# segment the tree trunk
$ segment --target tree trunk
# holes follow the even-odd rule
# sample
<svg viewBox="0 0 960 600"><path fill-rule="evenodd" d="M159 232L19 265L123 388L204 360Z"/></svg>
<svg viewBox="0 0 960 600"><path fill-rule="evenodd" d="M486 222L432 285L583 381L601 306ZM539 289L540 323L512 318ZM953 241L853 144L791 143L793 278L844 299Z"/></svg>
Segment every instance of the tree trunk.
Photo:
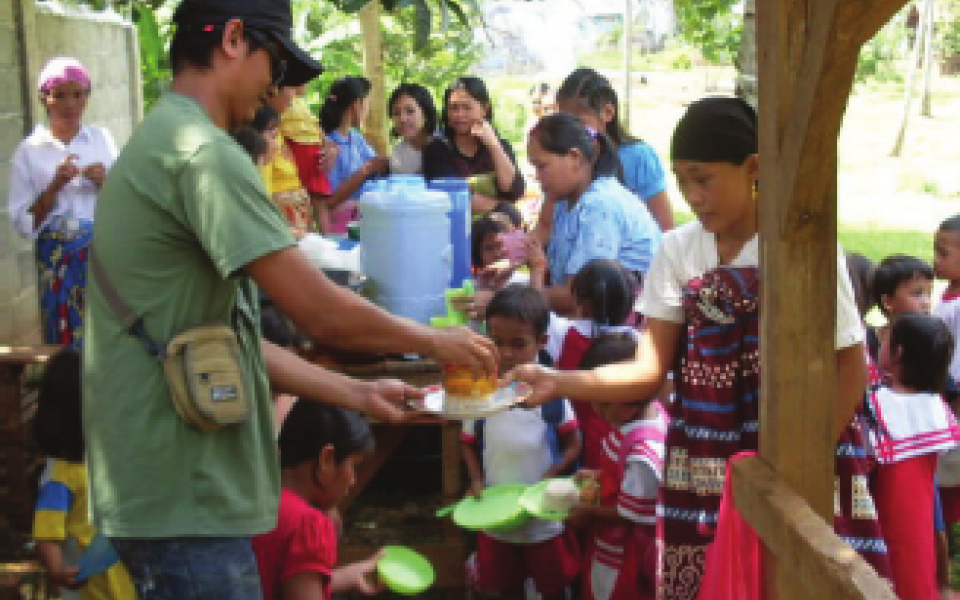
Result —
<svg viewBox="0 0 960 600"><path fill-rule="evenodd" d="M625 82L624 85L624 95L619 117L623 124L623 126L629 130L630 126L632 87L632 57L633 15L632 6L633 0L625 0L622 28L622 46Z"/></svg>
<svg viewBox="0 0 960 600"><path fill-rule="evenodd" d="M380 1L373 0L367 3L358 13L364 49L364 65L367 78L371 81L372 87L369 97L370 108L365 125L365 134L368 141L380 155L388 155L386 116L385 71L383 62L382 39L380 20Z"/></svg>
<svg viewBox="0 0 960 600"><path fill-rule="evenodd" d="M757 30L755 12L755 0L746 0L744 7L744 20L741 37L741 45L735 63L737 74L735 90L736 95L742 98L756 108L758 104L757 75L758 71L756 45Z"/></svg>
<svg viewBox="0 0 960 600"><path fill-rule="evenodd" d="M925 117L932 117L931 102L931 92L933 73L932 46L932 41L934 29L934 0L925 0L931 6L926 12L927 19L925 28L926 34L924 40L924 63L923 88L921 106L921 115Z"/></svg>
<svg viewBox="0 0 960 600"><path fill-rule="evenodd" d="M927 13L932 9L932 3L928 1L924 5L924 11L911 54L909 64L909 72L905 87L905 95L903 115L891 153L892 158L901 156L907 126L909 117L909 113L913 98L921 47L924 41L924 37L928 35L927 26L929 19Z"/></svg>

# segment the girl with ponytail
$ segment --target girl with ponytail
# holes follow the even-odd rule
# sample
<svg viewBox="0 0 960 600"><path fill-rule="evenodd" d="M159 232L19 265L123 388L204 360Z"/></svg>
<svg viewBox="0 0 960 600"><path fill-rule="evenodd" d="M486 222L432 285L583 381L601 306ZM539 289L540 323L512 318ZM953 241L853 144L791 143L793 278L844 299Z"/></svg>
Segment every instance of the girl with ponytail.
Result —
<svg viewBox="0 0 960 600"><path fill-rule="evenodd" d="M588 126L605 132L615 144L622 166L625 186L635 195L644 202L663 232L674 227L672 209L666 191L666 177L660 161L652 147L627 132L620 121L620 109L617 95L609 80L591 68L578 68L566 78L557 92L558 111L575 116Z"/></svg>
<svg viewBox="0 0 960 600"><path fill-rule="evenodd" d="M367 178L387 173L389 166L389 157L378 157L375 150L358 130L369 111L368 95L371 88L370 81L363 77L343 77L332 83L320 113L321 127L329 138L338 145L337 158L328 175L333 193L327 201L330 212L329 223L324 224L324 233L342 235L346 234L347 224L357 217L356 201L359 189Z"/></svg>
<svg viewBox="0 0 960 600"><path fill-rule="evenodd" d="M619 182L620 164L614 144L605 133L591 130L576 118L565 114L555 114L543 118L531 131L528 144L528 155L545 196L556 200L552 221L552 233L547 254L553 286L545 291L555 312L570 314L575 305L571 284L574 275L593 259L602 258L616 260L625 268L641 277L648 269L660 244L660 230L644 205L635 201L629 191Z"/></svg>

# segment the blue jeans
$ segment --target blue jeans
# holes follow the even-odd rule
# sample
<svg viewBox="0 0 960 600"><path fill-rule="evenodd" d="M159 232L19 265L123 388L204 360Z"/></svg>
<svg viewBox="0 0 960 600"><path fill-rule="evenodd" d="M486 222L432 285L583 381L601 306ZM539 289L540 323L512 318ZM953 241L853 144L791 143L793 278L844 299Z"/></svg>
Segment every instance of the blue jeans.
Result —
<svg viewBox="0 0 960 600"><path fill-rule="evenodd" d="M181 537L157 539L111 538L112 543L131 576L140 600L263 600L257 565L250 539L243 537Z"/></svg>

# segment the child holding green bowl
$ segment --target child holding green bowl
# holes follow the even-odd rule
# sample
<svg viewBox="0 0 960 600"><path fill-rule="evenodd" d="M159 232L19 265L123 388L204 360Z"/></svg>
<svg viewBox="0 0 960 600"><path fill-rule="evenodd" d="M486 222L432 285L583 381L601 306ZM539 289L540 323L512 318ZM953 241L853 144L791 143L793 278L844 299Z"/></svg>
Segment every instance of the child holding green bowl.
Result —
<svg viewBox="0 0 960 600"><path fill-rule="evenodd" d="M567 399L559 398L533 409L514 407L481 420L464 422L461 437L463 453L471 480L471 493L479 498L485 486L513 483L530 484L555 477L573 468L579 455L581 446L577 424L571 407ZM567 589L579 572L580 556L576 538L562 523L533 518L525 524L512 530L482 531L478 533L473 583L478 591L507 599L524 597L524 582L530 577L544 600L563 600ZM546 334L550 316L546 300L539 291L529 286L516 284L505 287L493 297L486 311L487 332L497 347L503 374L518 365L536 362L547 340Z"/></svg>
<svg viewBox="0 0 960 600"><path fill-rule="evenodd" d="M370 596L382 590L376 576L376 567L382 551L362 561L337 568L337 534L335 522L326 514L344 498L355 481L357 465L373 453L374 439L366 421L354 412L309 401L296 401L283 423L278 441L281 467L281 494L277 528L254 538L253 547L257 560L264 600L290 600L304 598L331 599L332 594L354 591Z"/></svg>

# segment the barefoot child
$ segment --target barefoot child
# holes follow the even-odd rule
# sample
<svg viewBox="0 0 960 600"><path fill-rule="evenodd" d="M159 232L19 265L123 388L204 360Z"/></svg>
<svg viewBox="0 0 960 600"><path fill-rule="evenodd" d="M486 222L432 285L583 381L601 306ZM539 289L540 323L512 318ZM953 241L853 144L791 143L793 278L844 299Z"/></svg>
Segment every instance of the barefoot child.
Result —
<svg viewBox="0 0 960 600"><path fill-rule="evenodd" d="M369 596L380 590L375 574L379 552L364 561L337 567L337 533L333 520L327 515L346 495L355 481L357 465L373 452L374 440L368 424L357 413L310 401L298 401L293 406L280 432L279 443L282 488L277 526L273 531L254 537L253 544L265 600L297 600L304 598L330 600L333 594L354 590Z"/></svg>
<svg viewBox="0 0 960 600"><path fill-rule="evenodd" d="M507 483L530 484L559 475L573 467L581 449L576 421L567 400L558 398L536 409L516 407L479 421L464 421L461 439L464 457L471 480L471 493L479 495L485 486ZM524 526L507 532L478 532L475 577L478 591L522 599L526 579L531 578L544 600L563 600L566 589L578 574L580 557L575 537L562 523L533 519ZM500 352L500 366L504 372L518 365L534 362L546 341L546 331L549 315L545 300L537 290L527 286L511 285L496 294L487 309L487 331Z"/></svg>

